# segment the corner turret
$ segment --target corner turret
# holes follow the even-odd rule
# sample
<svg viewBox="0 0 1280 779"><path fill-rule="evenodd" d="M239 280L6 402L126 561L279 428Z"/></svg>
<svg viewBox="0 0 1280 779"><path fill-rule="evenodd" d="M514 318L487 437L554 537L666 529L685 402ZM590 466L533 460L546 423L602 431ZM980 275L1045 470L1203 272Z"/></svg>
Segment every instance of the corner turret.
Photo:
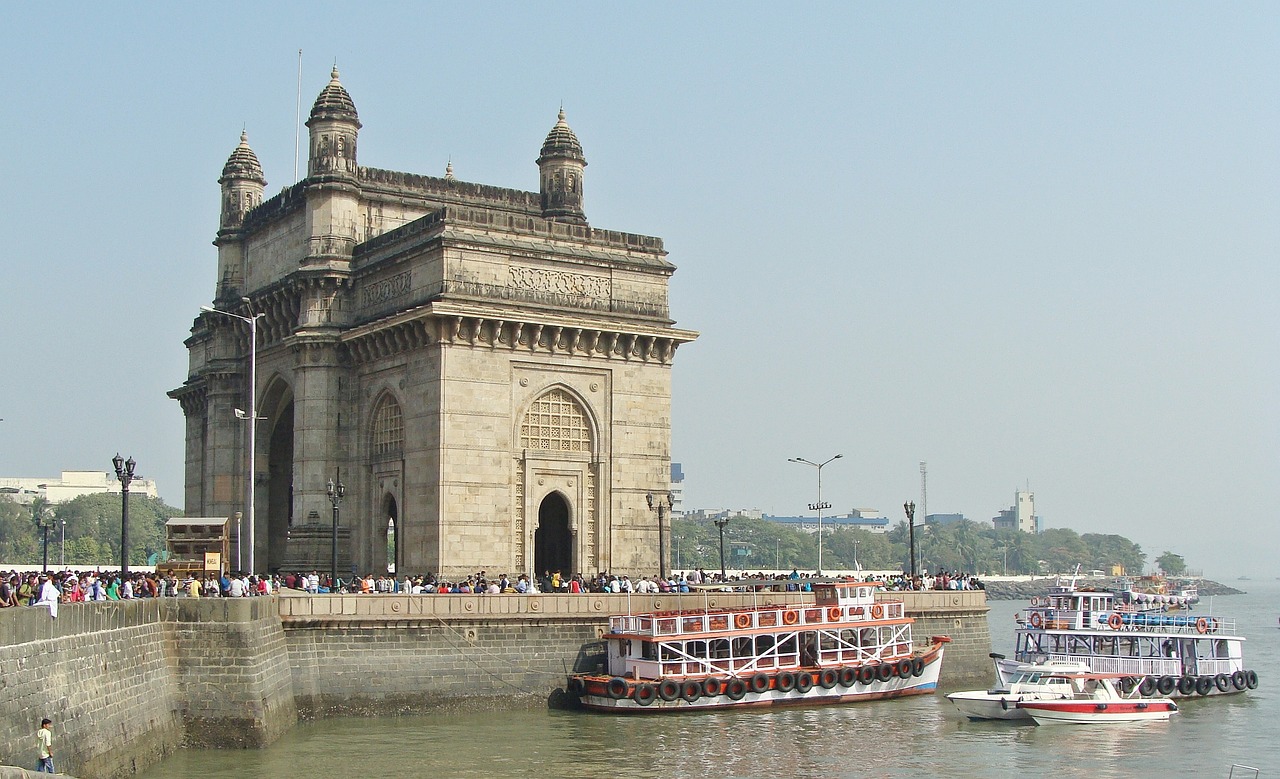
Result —
<svg viewBox="0 0 1280 779"><path fill-rule="evenodd" d="M564 111L561 107L557 122L546 138L537 161L540 171L540 188L542 215L548 219L576 224L587 224L583 208L583 172L587 164L582 147L573 131L566 122Z"/></svg>
<svg viewBox="0 0 1280 779"><path fill-rule="evenodd" d="M331 72L331 80L321 92L314 103L306 125L309 129L310 147L308 163L308 176L334 175L355 178L357 167L356 145L358 132L361 126L355 106L349 94L340 81L336 64Z"/></svg>
<svg viewBox="0 0 1280 779"><path fill-rule="evenodd" d="M218 235L214 242L218 249L219 272L215 300L239 299L246 272L244 265L245 255L241 230L246 212L262 203L266 182L260 163L247 141L247 133L242 131L239 144L233 151L225 164L218 182L221 188L221 213Z"/></svg>
<svg viewBox="0 0 1280 779"><path fill-rule="evenodd" d="M224 229L237 227L242 223L245 212L262 203L266 182L260 162L247 142L247 133L242 131L239 144L229 157L218 180L222 194L222 206L220 227Z"/></svg>

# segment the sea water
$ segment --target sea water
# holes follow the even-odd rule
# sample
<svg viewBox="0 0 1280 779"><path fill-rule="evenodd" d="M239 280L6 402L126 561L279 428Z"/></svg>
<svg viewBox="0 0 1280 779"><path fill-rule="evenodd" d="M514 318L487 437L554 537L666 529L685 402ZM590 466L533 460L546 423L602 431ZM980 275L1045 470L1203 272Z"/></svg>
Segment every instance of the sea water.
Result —
<svg viewBox="0 0 1280 779"><path fill-rule="evenodd" d="M343 719L302 723L266 750L184 750L142 775L142 779L281 777L307 778L341 776L581 779L780 777L1055 777L1227 777L1232 763L1262 768L1261 777L1280 776L1280 580L1238 583L1248 594L1204 599L1194 611L1234 617L1245 644L1246 666L1259 672L1260 688L1241 694L1180 701L1180 710L1170 721L1117 725L1041 726L1003 722L971 722L961 716L942 694L838 706L626 716L546 709L536 706L489 712L441 712L426 716ZM994 651L1012 654L1015 613L1028 603L993 601L989 617Z"/></svg>

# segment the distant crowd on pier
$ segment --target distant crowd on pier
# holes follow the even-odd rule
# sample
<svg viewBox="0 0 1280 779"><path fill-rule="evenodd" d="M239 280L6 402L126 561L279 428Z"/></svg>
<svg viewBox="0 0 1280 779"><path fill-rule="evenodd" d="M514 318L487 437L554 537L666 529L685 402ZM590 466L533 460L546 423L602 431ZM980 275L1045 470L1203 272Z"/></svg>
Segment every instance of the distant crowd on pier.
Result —
<svg viewBox="0 0 1280 779"><path fill-rule="evenodd" d="M762 573L727 575L698 568L668 575L630 577L602 572L589 576L548 571L532 580L527 574L490 576L483 570L451 582L429 574L398 578L388 573L332 579L330 575L314 571L263 576L240 574L185 576L155 572L82 572L69 570L44 573L0 572L0 608L20 606L162 597L245 597L275 594L284 588L311 593L384 594L482 594L589 593L681 593L718 586L782 589L788 591L810 591L817 574L801 574L797 569L783 577ZM840 577L875 582L890 591L957 590L985 589L977 575L940 571L933 573Z"/></svg>

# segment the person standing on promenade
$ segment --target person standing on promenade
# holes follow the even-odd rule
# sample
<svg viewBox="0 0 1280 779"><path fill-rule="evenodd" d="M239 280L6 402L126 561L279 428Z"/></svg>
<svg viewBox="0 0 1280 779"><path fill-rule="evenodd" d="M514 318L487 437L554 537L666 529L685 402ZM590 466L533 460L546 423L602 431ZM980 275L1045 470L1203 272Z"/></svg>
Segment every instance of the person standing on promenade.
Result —
<svg viewBox="0 0 1280 779"><path fill-rule="evenodd" d="M41 722L41 726L37 733L39 753L39 760L36 772L56 773L53 762L51 720L45 717Z"/></svg>

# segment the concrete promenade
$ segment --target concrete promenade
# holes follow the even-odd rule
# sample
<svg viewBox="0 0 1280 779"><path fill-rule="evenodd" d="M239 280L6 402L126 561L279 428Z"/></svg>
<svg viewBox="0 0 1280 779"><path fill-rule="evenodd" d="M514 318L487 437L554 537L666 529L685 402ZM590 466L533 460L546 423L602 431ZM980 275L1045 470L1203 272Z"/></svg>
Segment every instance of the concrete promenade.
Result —
<svg viewBox="0 0 1280 779"><path fill-rule="evenodd" d="M27 766L40 716L53 719L60 770L76 776L110 779L132 775L185 746L256 748L269 745L303 718L429 712L441 706L546 706L585 647L598 639L612 613L812 602L804 593L611 595L422 595L316 596L291 594L241 599L163 599L63 605L54 621L43 607L0 610L0 661L7 670L0 680L0 763ZM943 667L944 686L989 683L987 607L981 590L883 594L905 600L918 644L939 633L953 637Z"/></svg>

